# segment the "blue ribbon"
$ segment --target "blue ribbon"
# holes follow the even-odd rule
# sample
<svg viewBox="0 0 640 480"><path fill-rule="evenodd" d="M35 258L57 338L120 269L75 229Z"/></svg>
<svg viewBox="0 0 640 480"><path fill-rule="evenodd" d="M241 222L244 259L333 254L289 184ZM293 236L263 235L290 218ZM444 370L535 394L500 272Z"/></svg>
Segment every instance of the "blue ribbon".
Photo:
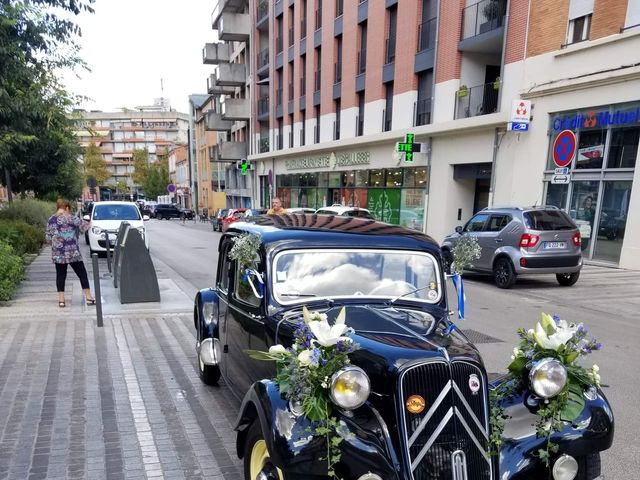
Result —
<svg viewBox="0 0 640 480"><path fill-rule="evenodd" d="M456 273L452 276L452 280L457 292L458 308L458 319L464 319L464 311L465 297L463 283L461 275L459 273Z"/></svg>
<svg viewBox="0 0 640 480"><path fill-rule="evenodd" d="M255 296L259 298L263 298L264 294L264 283L261 275L256 271L252 269L246 268L242 280L242 281L248 283L254 292ZM255 290L252 282L249 281L249 277L253 274L258 281L258 286L259 294Z"/></svg>

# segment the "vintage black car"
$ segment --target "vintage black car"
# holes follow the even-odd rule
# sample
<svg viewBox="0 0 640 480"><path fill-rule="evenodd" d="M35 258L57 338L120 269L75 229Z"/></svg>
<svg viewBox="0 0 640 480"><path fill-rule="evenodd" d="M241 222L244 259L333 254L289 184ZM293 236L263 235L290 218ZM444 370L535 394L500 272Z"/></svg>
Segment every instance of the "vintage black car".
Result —
<svg viewBox="0 0 640 480"><path fill-rule="evenodd" d="M164 219L168 220L172 218L176 218L193 220L195 215L193 210L180 207L174 204L157 204L154 209L154 218L160 220Z"/></svg>
<svg viewBox="0 0 640 480"><path fill-rule="evenodd" d="M600 475L600 452L610 447L613 436L613 414L601 391L592 390L577 421L552 437L561 446L547 468L534 456L544 440L536 437L534 412L544 403L529 390L518 392L503 404L509 417L503 435L504 443L498 455L489 455L489 391L493 387L477 348L451 323L441 254L437 242L419 232L362 218L300 214L286 214L233 223L220 239L216 286L200 291L195 297L194 322L197 333L196 353L202 382L215 385L221 377L241 402L237 424L237 453L244 461L245 479L326 479L326 446L322 438L311 436L308 420L280 394L274 380L275 364L252 359L246 350L266 350L275 344L291 345L294 326L301 319L303 306L326 314L332 322L343 307L359 348L350 359L369 376L371 388L366 402L356 410L336 409L350 433L340 444L342 455L336 471L340 478L357 480L506 479L592 479ZM258 274L247 272L228 257L234 238L247 231L261 238ZM407 401L418 396L424 400L424 411L410 410ZM572 465L577 476L566 476Z"/></svg>

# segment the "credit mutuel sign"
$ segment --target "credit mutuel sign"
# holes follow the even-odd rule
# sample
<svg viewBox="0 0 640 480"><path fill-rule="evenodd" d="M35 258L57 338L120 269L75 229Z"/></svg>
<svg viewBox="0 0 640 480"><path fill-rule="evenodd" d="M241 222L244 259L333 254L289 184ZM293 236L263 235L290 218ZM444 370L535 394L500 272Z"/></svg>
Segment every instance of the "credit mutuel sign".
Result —
<svg viewBox="0 0 640 480"><path fill-rule="evenodd" d="M598 111L591 111L584 114L576 114L562 117L561 115L552 119L552 127L554 131L567 130L575 130L579 128L606 128L609 126L617 126L632 125L640 122L640 107L634 109L620 110L616 110L612 112L610 110Z"/></svg>
<svg viewBox="0 0 640 480"><path fill-rule="evenodd" d="M332 153L315 157L310 157L287 160L285 163L286 170L313 169L325 169L350 166L362 165L366 165L370 164L370 152L348 152L335 154L333 151Z"/></svg>

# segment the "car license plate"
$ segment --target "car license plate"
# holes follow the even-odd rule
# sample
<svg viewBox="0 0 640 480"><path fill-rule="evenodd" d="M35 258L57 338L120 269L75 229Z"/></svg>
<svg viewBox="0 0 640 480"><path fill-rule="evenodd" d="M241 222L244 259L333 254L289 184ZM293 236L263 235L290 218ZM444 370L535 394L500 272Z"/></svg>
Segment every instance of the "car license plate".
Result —
<svg viewBox="0 0 640 480"><path fill-rule="evenodd" d="M546 249L557 249L566 248L566 242L561 241L563 242L545 242L544 247Z"/></svg>

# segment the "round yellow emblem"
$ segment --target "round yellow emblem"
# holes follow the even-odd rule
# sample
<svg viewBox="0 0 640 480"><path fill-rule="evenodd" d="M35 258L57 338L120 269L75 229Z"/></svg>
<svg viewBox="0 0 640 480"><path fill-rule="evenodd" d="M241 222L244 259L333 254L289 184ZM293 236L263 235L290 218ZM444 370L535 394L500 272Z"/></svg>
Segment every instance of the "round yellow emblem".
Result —
<svg viewBox="0 0 640 480"><path fill-rule="evenodd" d="M406 401L406 407L409 412L414 414L418 414L422 412L425 408L425 401L423 397L419 395L411 395Z"/></svg>

